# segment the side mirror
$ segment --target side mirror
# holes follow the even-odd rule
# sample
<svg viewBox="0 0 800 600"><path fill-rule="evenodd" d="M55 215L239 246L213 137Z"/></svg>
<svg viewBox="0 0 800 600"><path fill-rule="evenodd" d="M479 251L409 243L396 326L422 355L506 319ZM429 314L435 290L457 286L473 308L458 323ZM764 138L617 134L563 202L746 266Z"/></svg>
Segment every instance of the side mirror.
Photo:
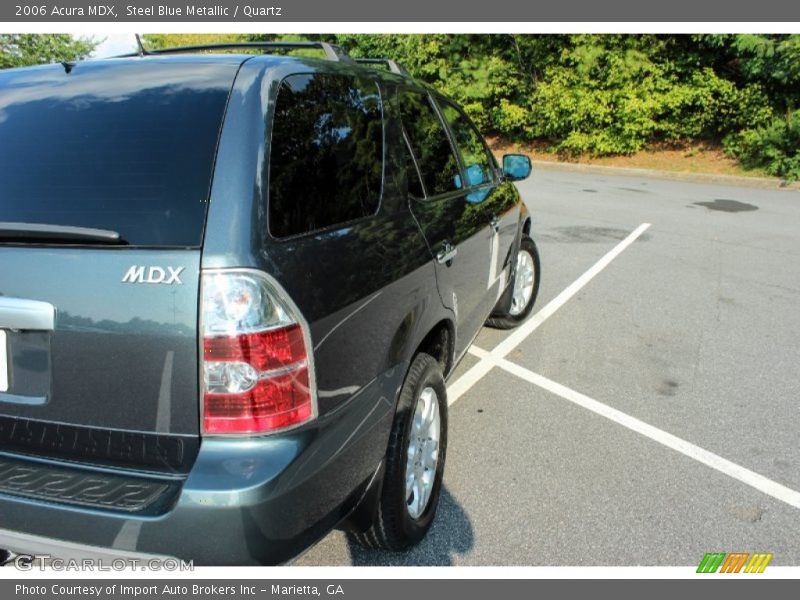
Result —
<svg viewBox="0 0 800 600"><path fill-rule="evenodd" d="M467 167L465 172L466 174L467 181L470 187L480 185L486 182L487 180L483 170L480 165L475 164Z"/></svg>
<svg viewBox="0 0 800 600"><path fill-rule="evenodd" d="M532 167L530 159L527 155L519 154L505 154L502 159L503 173L508 180L515 181L519 181L528 178L531 173Z"/></svg>

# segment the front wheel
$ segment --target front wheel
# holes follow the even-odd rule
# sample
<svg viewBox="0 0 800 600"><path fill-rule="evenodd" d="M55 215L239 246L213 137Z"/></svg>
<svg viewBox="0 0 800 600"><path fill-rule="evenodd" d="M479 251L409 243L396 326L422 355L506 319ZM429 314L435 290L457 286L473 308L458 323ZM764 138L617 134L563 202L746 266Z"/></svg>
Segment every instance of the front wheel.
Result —
<svg viewBox="0 0 800 600"><path fill-rule="evenodd" d="M431 526L437 507L442 483L447 443L447 405L446 388L440 365L432 356L421 353L414 358L401 391L386 456L386 470L378 509L371 526L366 532L355 534L356 540L367 547L391 550L401 550L421 541Z"/></svg>
<svg viewBox="0 0 800 600"><path fill-rule="evenodd" d="M492 327L503 329L514 328L528 317L535 303L539 287L540 262L538 250L532 238L523 234L516 260L514 279L509 289L510 299L505 293L501 299L501 303L505 305L504 308L496 308L492 316L487 320L486 324Z"/></svg>

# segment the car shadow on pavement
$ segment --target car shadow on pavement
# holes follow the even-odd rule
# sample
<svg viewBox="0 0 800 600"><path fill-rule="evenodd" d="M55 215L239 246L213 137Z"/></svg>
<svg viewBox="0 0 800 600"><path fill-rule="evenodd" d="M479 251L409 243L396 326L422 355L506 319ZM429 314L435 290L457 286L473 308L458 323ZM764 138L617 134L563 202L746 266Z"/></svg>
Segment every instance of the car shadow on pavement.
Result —
<svg viewBox="0 0 800 600"><path fill-rule="evenodd" d="M347 542L353 565L362 566L368 565L377 566L447 566L455 564L454 557L468 553L474 546L474 535L471 521L461 506L443 486L435 519L425 539L418 545L404 552L395 552L366 549L348 535Z"/></svg>

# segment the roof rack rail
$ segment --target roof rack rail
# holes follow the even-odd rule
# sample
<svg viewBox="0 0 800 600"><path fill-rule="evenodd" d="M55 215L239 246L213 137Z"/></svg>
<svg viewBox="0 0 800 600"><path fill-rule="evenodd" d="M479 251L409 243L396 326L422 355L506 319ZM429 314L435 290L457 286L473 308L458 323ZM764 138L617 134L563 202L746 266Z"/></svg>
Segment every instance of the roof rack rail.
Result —
<svg viewBox="0 0 800 600"><path fill-rule="evenodd" d="M329 60L340 61L352 61L353 59L338 46L326 42L314 41L301 42L238 42L196 45L147 50L140 44L137 52L121 55L116 58L123 58L170 54L188 53L207 50L250 49L321 49Z"/></svg>
<svg viewBox="0 0 800 600"><path fill-rule="evenodd" d="M386 66L390 72L400 75L409 75L409 72L395 61L387 58L355 58L355 62L362 64L378 64Z"/></svg>

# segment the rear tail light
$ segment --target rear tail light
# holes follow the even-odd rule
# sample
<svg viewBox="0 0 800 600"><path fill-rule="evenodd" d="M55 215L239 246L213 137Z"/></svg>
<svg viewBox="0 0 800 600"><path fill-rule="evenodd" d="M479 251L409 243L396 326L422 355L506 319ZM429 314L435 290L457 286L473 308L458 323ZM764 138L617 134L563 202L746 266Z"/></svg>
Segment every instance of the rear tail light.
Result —
<svg viewBox="0 0 800 600"><path fill-rule="evenodd" d="M204 271L202 277L203 389L203 432L207 434L263 434L294 427L315 418L316 414L312 357L308 330L297 308L279 286L259 271L240 269Z"/></svg>

